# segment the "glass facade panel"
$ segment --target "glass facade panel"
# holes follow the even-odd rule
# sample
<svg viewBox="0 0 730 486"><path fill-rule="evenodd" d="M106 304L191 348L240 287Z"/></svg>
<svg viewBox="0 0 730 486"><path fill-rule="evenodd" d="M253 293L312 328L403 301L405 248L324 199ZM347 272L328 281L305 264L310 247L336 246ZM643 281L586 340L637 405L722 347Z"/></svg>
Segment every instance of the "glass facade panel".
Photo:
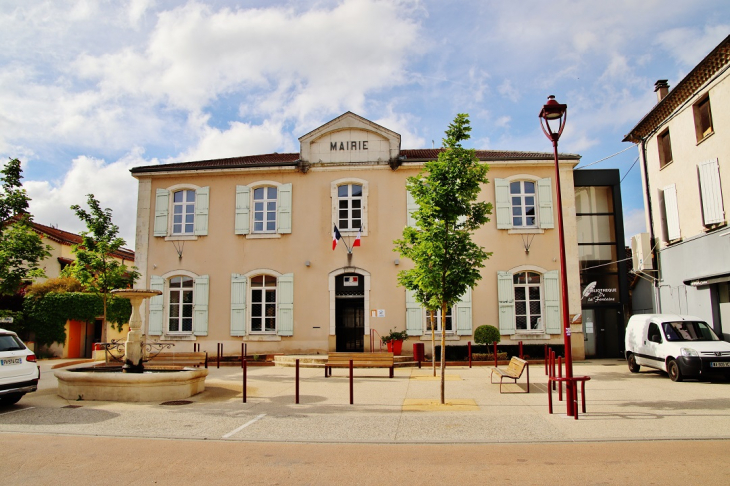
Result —
<svg viewBox="0 0 730 486"><path fill-rule="evenodd" d="M614 216L610 215L580 215L576 217L578 243L615 243L616 239L615 234L615 227Z"/></svg>
<svg viewBox="0 0 730 486"><path fill-rule="evenodd" d="M576 201L576 213L613 213L613 195L611 186L590 186L586 187L575 187Z"/></svg>

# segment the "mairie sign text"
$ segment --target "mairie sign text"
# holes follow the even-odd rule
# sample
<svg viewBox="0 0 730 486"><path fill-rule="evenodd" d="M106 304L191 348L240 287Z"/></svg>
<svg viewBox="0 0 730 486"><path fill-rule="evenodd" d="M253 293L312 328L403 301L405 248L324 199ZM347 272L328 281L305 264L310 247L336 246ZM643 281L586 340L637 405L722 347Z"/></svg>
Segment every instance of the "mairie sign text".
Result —
<svg viewBox="0 0 730 486"><path fill-rule="evenodd" d="M330 151L359 150L368 150L368 141L342 141L340 142L330 142Z"/></svg>

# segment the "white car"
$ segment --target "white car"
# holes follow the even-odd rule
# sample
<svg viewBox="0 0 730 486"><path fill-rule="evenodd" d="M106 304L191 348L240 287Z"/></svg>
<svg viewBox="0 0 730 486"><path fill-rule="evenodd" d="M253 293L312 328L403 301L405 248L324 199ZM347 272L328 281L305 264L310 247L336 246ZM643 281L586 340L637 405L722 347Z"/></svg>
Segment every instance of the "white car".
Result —
<svg viewBox="0 0 730 486"><path fill-rule="evenodd" d="M24 345L15 333L4 329L0 329L0 405L10 405L16 403L25 393L36 391L40 375L40 369L36 362L36 355Z"/></svg>
<svg viewBox="0 0 730 486"><path fill-rule="evenodd" d="M638 373L641 366L658 369L667 372L671 380L677 382L686 377L700 378L709 375L723 375L730 378L730 343L720 340L708 324L701 319L693 316L665 314L639 314L631 317L627 325L625 337L625 354L630 372Z"/></svg>

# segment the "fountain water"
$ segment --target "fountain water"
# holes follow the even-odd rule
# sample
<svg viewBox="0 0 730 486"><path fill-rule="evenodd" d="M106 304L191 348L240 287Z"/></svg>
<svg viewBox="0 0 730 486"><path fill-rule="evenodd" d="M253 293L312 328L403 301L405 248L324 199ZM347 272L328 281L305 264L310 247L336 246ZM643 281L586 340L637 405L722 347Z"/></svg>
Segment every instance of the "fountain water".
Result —
<svg viewBox="0 0 730 486"><path fill-rule="evenodd" d="M67 370L59 370L55 372L58 382L59 395L65 399L74 400L80 399L87 400L126 401L134 402L143 401L166 401L183 399L204 391L208 369L187 369L183 368L149 371L144 370L144 355L147 345L143 331L140 307L144 300L162 293L155 290L125 289L111 292L116 296L129 299L132 306L132 312L129 323L129 331L125 345L124 365L120 368L83 366Z"/></svg>

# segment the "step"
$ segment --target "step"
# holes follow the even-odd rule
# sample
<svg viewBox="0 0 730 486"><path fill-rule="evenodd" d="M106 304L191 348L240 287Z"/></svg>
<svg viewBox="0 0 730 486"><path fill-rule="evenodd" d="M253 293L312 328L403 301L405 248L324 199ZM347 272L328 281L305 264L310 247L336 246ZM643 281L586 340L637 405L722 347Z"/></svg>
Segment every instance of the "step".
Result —
<svg viewBox="0 0 730 486"><path fill-rule="evenodd" d="M273 357L275 366L286 367L292 367L296 366L296 360L299 359L300 367L311 368L315 368L324 367L327 360L327 355L278 355ZM417 366L417 362L413 360L413 356L394 356L394 367L412 367Z"/></svg>

